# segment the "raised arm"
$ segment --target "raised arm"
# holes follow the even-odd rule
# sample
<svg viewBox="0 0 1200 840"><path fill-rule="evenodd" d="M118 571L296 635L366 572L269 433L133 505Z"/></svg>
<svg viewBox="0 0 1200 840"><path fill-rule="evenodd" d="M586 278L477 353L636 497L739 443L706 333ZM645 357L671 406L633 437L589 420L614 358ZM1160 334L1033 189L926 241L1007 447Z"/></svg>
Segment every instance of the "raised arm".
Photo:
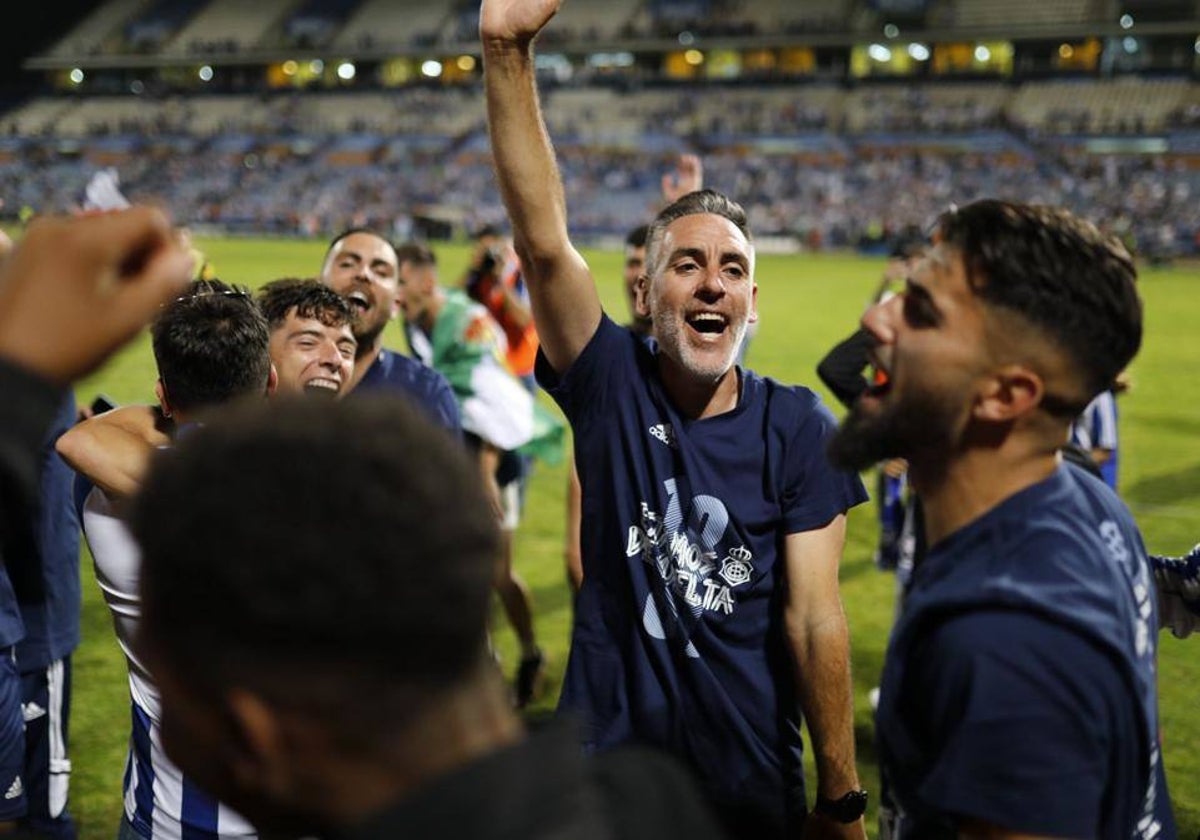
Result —
<svg viewBox="0 0 1200 840"><path fill-rule="evenodd" d="M97 415L74 426L57 439L56 450L66 463L114 499L124 498L133 494L139 486L154 450L169 442L169 437L159 427L159 415L151 406L135 405L119 408Z"/></svg>
<svg viewBox="0 0 1200 840"><path fill-rule="evenodd" d="M601 319L601 306L590 270L569 240L564 192L555 157L541 113L536 84L532 42L557 11L562 0L482 0L480 27L487 99L488 125L498 183L514 232L514 243L523 264L542 351L556 371L565 372L593 335Z"/></svg>

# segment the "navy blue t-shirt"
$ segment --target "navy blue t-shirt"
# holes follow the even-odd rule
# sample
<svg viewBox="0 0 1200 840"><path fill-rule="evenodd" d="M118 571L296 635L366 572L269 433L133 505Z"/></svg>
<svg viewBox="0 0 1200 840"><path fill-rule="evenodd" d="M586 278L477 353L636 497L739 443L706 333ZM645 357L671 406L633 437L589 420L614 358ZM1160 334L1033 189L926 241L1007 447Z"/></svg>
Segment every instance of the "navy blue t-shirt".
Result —
<svg viewBox="0 0 1200 840"><path fill-rule="evenodd" d="M802 811L804 800L799 723L791 657L784 636L785 571L782 552L785 535L820 528L867 496L859 477L835 470L826 459L825 444L837 423L814 392L741 371L738 407L718 416L692 420L679 414L662 388L652 348L605 316L580 357L560 378L539 355L537 378L563 409L574 430L576 463L582 487L582 558L584 581L577 600L573 636L559 709L582 719L586 749L602 749L626 742L643 742L666 748L693 766L716 808L740 808L778 827Z"/></svg>
<svg viewBox="0 0 1200 840"><path fill-rule="evenodd" d="M434 421L450 430L457 436L461 436L461 419L457 400L449 383L442 374L412 358L384 348L355 388L354 393L383 389L397 389L405 393L426 410Z"/></svg>
<svg viewBox="0 0 1200 840"><path fill-rule="evenodd" d="M1158 624L1144 546L1128 511L1107 486L1075 466L1064 463L1049 479L1022 491L935 545L914 572L886 657L876 722L882 769L901 816L896 839L955 837L958 821L967 818L1034 835L1100 838L1174 838L1158 747L1154 659Z"/></svg>
<svg viewBox="0 0 1200 840"><path fill-rule="evenodd" d="M51 662L71 654L79 644L81 608L80 563L80 525L73 497L75 474L55 451L55 441L77 421L77 410L73 394L67 392L61 402L53 424L43 442L39 510L35 531L36 551L30 557L12 558L13 564L28 565L29 582L18 586L18 594L26 635L17 647L18 667L23 674L45 669Z"/></svg>

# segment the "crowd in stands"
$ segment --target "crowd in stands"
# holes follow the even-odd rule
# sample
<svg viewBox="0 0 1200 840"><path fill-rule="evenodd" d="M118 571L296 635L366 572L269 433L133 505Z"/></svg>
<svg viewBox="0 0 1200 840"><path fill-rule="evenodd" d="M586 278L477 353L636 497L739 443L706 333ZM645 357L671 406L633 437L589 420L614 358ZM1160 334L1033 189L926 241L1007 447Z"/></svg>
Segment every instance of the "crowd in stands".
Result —
<svg viewBox="0 0 1200 840"><path fill-rule="evenodd" d="M946 207L986 195L1067 206L1118 233L1141 252L1162 257L1200 252L1200 169L1188 163L1199 144L1181 145L1182 154L1102 155L1088 153L1078 136L1097 126L1137 130L1165 108L1154 104L1115 122L1083 106L1036 108L1035 90L1012 95L999 86L736 88L737 96L699 96L694 88L650 88L629 92L571 86L547 89L548 101L561 104L550 127L565 173L576 228L582 236L617 236L656 202L657 179L640 161L657 154L662 165L683 151L702 155L714 185L743 202L759 235L795 237L808 248L847 248L880 241L888 231L925 225ZM412 217L437 219L463 230L505 222L493 175L479 90L412 87L391 94L243 96L221 105L219 97L125 100L11 112L2 122L10 136L0 161L0 192L9 211L63 209L77 202L77 192L97 168L115 165L124 188L135 198L165 202L178 218L240 232L316 235L364 222L407 230ZM1176 84L1168 93L1184 100L1159 126L1170 138L1190 137L1198 112Z"/></svg>

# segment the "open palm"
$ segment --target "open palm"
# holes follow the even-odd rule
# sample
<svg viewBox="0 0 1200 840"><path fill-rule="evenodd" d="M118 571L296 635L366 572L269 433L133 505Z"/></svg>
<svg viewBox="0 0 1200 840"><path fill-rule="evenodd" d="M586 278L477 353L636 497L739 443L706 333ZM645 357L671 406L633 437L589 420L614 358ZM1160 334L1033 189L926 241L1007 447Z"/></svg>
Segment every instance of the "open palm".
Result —
<svg viewBox="0 0 1200 840"><path fill-rule="evenodd" d="M483 0L480 15L480 34L484 40L523 41L531 39L542 29L560 8L563 0Z"/></svg>

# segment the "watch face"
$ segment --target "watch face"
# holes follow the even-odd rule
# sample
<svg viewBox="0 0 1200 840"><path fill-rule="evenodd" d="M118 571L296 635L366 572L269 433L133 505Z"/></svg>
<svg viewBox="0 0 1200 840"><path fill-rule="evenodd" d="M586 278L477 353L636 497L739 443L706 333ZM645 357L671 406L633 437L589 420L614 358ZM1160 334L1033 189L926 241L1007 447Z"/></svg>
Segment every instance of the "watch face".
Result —
<svg viewBox="0 0 1200 840"><path fill-rule="evenodd" d="M866 809L868 797L866 790L850 791L837 800L830 800L819 798L814 811L841 823L849 823L854 822L861 818Z"/></svg>

